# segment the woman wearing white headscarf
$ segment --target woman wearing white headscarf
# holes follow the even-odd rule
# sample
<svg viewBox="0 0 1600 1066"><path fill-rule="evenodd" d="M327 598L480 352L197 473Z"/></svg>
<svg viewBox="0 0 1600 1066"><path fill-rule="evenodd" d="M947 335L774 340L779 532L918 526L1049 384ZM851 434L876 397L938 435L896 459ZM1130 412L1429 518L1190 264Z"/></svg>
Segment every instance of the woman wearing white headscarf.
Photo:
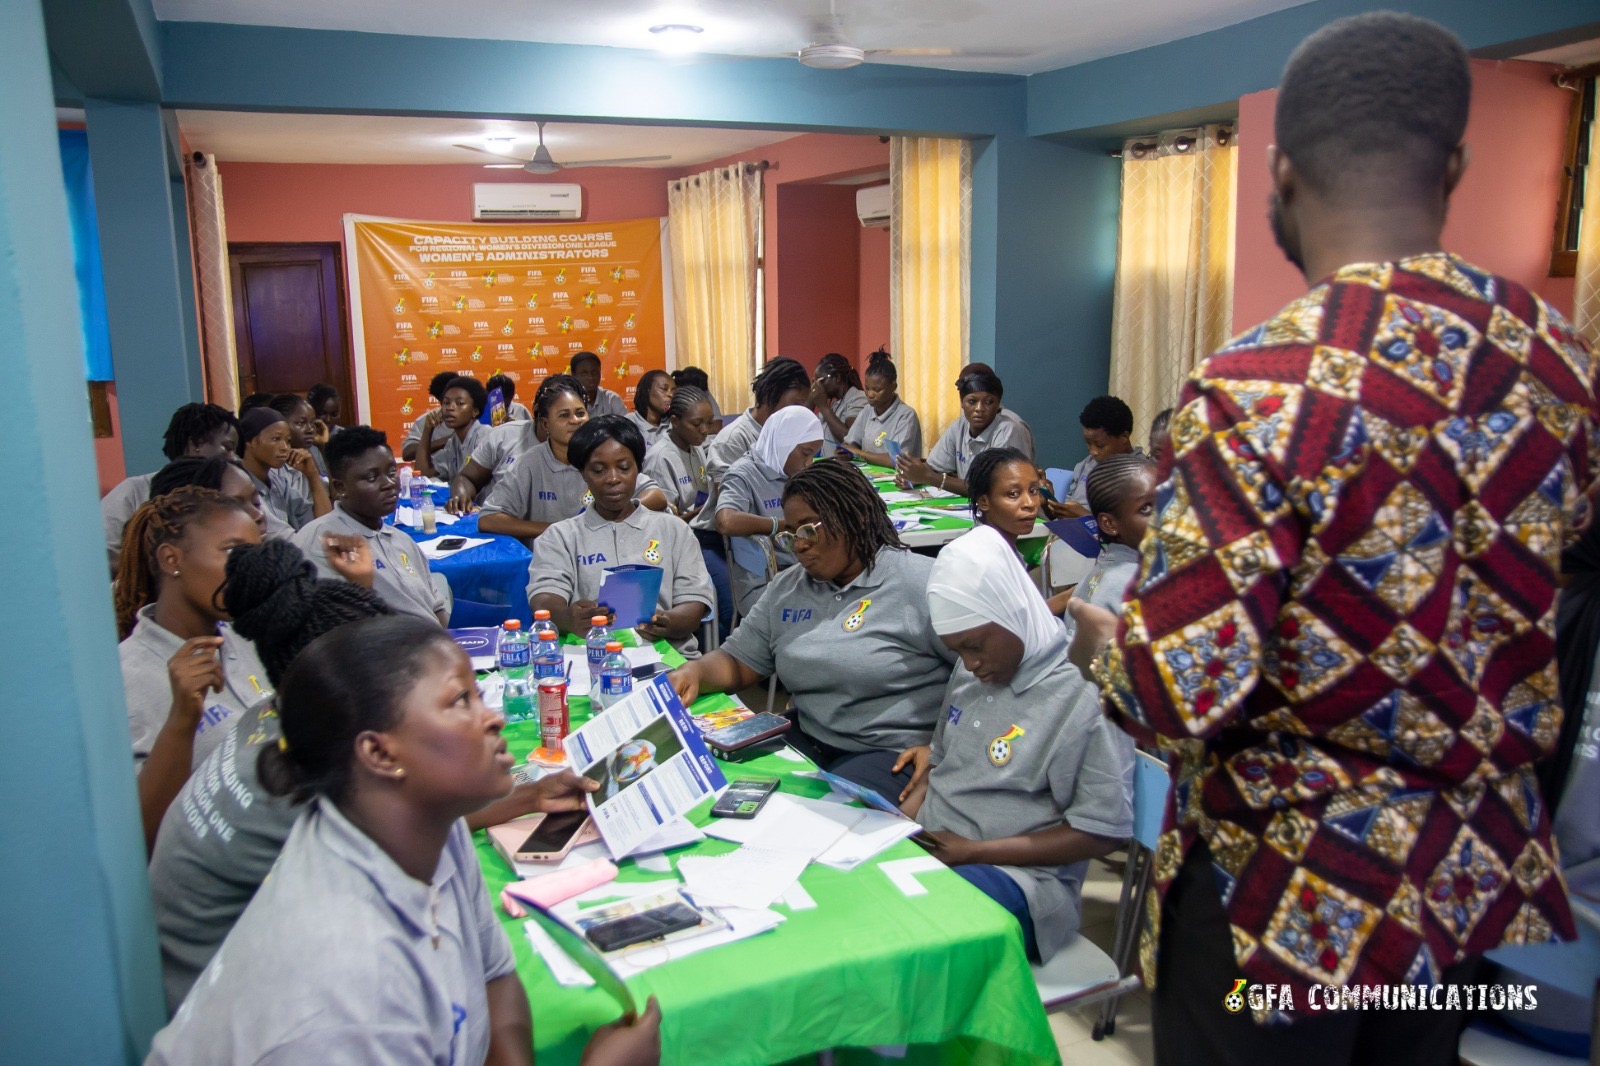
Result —
<svg viewBox="0 0 1600 1066"><path fill-rule="evenodd" d="M741 616L749 613L767 585L766 556L770 539L779 531L784 483L805 468L820 451L823 435L822 423L816 414L804 407L784 407L768 417L749 453L732 464L724 476L716 500L714 528L731 539L733 557L731 571L733 591ZM787 551L775 551L776 568L779 572L795 564L794 555Z"/></svg>
<svg viewBox="0 0 1600 1066"><path fill-rule="evenodd" d="M1048 959L1073 936L1079 925L1080 891L1088 860L1112 852L1132 831L1133 744L1102 715L1098 690L1068 661L1065 631L1050 612L1002 535L982 525L945 547L933 566L927 593L933 630L962 661L952 674L926 760L931 769L909 789L903 805L929 831L916 838L940 859L1019 918L1030 958ZM923 753L911 748L901 759L922 763Z"/></svg>

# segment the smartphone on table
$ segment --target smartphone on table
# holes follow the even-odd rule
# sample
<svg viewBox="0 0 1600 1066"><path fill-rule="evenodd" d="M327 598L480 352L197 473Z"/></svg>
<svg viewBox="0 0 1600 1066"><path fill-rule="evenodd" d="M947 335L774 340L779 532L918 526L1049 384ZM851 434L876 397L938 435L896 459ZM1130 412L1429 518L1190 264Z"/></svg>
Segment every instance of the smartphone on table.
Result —
<svg viewBox="0 0 1600 1066"><path fill-rule="evenodd" d="M675 903L667 906L596 925L585 930L585 936L600 951L609 952L669 935L701 924L701 917L696 911L682 903Z"/></svg>
<svg viewBox="0 0 1600 1066"><path fill-rule="evenodd" d="M443 551L450 551L460 549L466 544L466 538L457 536L458 537L446 537L439 540L436 550Z"/></svg>
<svg viewBox="0 0 1600 1066"><path fill-rule="evenodd" d="M743 819L754 818L770 796L778 789L779 781L775 778L744 778L733 781L715 803L710 812L713 816Z"/></svg>
<svg viewBox="0 0 1600 1066"><path fill-rule="evenodd" d="M723 756L779 736L790 729L792 723L787 717L768 712L764 712L705 734L704 740L716 755Z"/></svg>
<svg viewBox="0 0 1600 1066"><path fill-rule="evenodd" d="M516 862L537 863L560 862L576 846L598 839L598 834L586 810L543 815L537 819L522 819L493 827L489 830L505 851L510 851Z"/></svg>

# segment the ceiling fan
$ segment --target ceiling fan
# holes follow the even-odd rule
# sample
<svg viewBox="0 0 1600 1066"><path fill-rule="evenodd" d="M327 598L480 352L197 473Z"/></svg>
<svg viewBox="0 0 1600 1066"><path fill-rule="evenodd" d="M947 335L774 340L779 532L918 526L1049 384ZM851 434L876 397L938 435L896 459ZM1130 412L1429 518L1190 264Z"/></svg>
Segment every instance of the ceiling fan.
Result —
<svg viewBox="0 0 1600 1066"><path fill-rule="evenodd" d="M774 54L758 58L795 58L803 65L816 69L833 70L848 69L881 57L929 57L987 59L1023 58L1033 54L1029 51L1006 50L998 51L969 51L945 48L906 48L864 49L850 42L836 9L836 0L830 0L827 19L815 25L811 42L797 51Z"/></svg>
<svg viewBox="0 0 1600 1066"><path fill-rule="evenodd" d="M538 145L531 158L523 159L502 154L474 145L458 143L452 146L485 154L510 163L519 163L526 172L543 175L553 174L567 168L598 166L613 166L670 160L670 155L637 156L597 160L571 161L564 163L555 161L543 140L545 121L537 121Z"/></svg>

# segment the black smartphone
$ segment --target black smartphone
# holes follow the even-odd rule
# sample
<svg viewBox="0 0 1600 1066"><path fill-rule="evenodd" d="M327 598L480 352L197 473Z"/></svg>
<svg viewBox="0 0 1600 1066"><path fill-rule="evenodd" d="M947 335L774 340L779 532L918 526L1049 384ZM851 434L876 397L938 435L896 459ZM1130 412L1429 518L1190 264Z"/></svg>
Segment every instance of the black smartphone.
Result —
<svg viewBox="0 0 1600 1066"><path fill-rule="evenodd" d="M549 814L542 819L522 845L516 849L517 856L528 855L542 856L557 855L564 851L590 817L587 810Z"/></svg>
<svg viewBox="0 0 1600 1066"><path fill-rule="evenodd" d="M747 778L733 781L711 809L712 816L746 819L755 817L772 793L778 789L779 783L776 778Z"/></svg>
<svg viewBox="0 0 1600 1066"><path fill-rule="evenodd" d="M764 712L716 730L705 735L705 743L719 754L735 751L780 735L791 728L791 722L787 717L768 712Z"/></svg>
<svg viewBox="0 0 1600 1066"><path fill-rule="evenodd" d="M601 952L609 952L662 937L701 924L700 914L680 902L668 906L621 918L592 927L585 931L586 936Z"/></svg>
<svg viewBox="0 0 1600 1066"><path fill-rule="evenodd" d="M659 674L669 672L672 668L663 662L649 663L633 667L631 672L634 680L647 680Z"/></svg>
<svg viewBox="0 0 1600 1066"><path fill-rule="evenodd" d="M455 550L463 547L466 543L466 538L462 537L446 537L439 540L436 550L445 551Z"/></svg>

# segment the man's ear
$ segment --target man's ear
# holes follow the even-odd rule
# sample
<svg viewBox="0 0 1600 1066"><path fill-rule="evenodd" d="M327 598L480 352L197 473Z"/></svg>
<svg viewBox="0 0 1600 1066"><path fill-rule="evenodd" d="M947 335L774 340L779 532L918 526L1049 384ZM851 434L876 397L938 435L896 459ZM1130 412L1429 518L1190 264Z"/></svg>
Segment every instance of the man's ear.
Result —
<svg viewBox="0 0 1600 1066"><path fill-rule="evenodd" d="M1470 148L1464 141L1453 149L1447 160L1445 175L1445 195L1447 199L1453 192L1466 172L1470 159Z"/></svg>
<svg viewBox="0 0 1600 1066"><path fill-rule="evenodd" d="M1293 163L1285 153L1275 145L1269 145L1267 149L1268 167L1274 189L1279 199L1286 204L1292 202L1298 185L1298 175Z"/></svg>

